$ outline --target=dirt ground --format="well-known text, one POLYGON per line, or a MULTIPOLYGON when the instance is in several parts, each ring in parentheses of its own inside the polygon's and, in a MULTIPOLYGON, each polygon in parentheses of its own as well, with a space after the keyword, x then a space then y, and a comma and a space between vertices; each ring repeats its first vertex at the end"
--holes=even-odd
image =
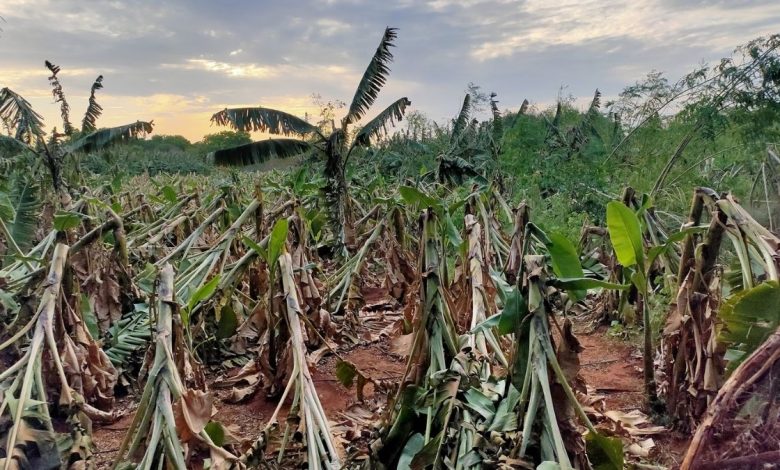
MULTIPOLYGON (((606 409, 626 412, 638 409, 646 412, 642 386, 642 363, 640 350, 633 342, 608 336, 604 328, 593 330, 588 324, 575 322, 575 331, 584 349, 580 356, 582 376, 595 393, 605 396, 606 409)), ((339 354, 346 360, 351 362, 369 378, 378 382, 397 383, 405 370, 405 358, 399 355, 393 339, 385 335, 378 338, 340 350, 339 354)), ((230 403, 223 401, 230 390, 213 389, 217 397, 217 418, 239 440, 253 441, 265 426, 277 406, 277 401, 267 399, 261 390, 243 403, 230 403)), ((335 379, 336 356, 325 355, 311 371, 324 410, 335 428, 344 428, 344 424, 354 424, 355 417, 347 412, 359 405, 354 387, 348 390, 335 379)), ((132 420, 132 399, 126 398, 119 401, 117 406, 127 413, 122 419, 109 425, 96 425, 94 431, 96 468, 109 468, 132 420)), ((649 459, 657 464, 672 468, 681 461, 689 438, 670 431, 652 436, 656 443, 649 459)), ((380 409, 386 401, 386 395, 369 384, 365 389, 366 408, 380 409)), ((289 403, 280 412, 279 422, 283 422, 289 403)))
MULTIPOLYGON (((606 409, 627 412, 637 409, 649 414, 644 397, 643 383, 642 355, 639 346, 631 341, 608 336, 606 326, 595 329, 586 324, 580 324, 575 327, 575 332, 584 349, 580 354, 581 374, 589 387, 593 388, 597 394, 605 395, 606 409)), ((689 437, 672 430, 652 436, 656 445, 651 451, 650 460, 657 464, 673 469, 681 462, 688 444, 689 437)))

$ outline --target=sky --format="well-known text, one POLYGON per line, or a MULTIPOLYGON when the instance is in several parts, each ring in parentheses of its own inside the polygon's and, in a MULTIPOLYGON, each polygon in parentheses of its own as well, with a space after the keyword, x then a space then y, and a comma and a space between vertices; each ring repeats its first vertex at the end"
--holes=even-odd
POLYGON ((410 98, 413 108, 440 122, 457 114, 468 82, 497 93, 502 109, 517 109, 525 98, 540 108, 553 104, 561 93, 586 104, 598 87, 606 98, 616 96, 625 86, 640 80, 651 70, 661 70, 673 81, 703 62, 729 56, 736 46, 759 36, 780 32, 780 0, 440 0, 424 1, 402 0, 287 0, 279 3, 265 0, 1 0, 0 11, 0 87, 7 86, 26 97, 45 118, 47 129, 62 128, 58 106, 53 101, 44 59, 62 67, 59 77, 71 107, 71 121, 79 124, 86 109, 90 85, 99 74, 104 75, 104 89, 97 93, 104 112, 97 125, 112 126, 154 119, 156 134, 180 134, 193 141, 223 129, 210 125, 210 115, 226 107, 261 106, 276 108, 304 117, 304 113, 316 113, 311 94, 348 102, 387 25, 399 28, 390 76, 368 118, 402 96, 410 98))

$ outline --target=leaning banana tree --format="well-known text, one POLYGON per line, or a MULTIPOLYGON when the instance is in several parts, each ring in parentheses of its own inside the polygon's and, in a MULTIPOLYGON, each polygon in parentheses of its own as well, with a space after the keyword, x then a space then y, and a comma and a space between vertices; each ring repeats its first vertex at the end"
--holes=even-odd
MULTIPOLYGON (((82 122, 82 135, 77 137, 69 117, 70 107, 67 102, 61 84, 57 75, 60 71, 60 67, 46 60, 45 65, 52 73, 49 79, 55 101, 59 103, 65 134, 58 134, 54 128, 47 139, 42 116, 36 112, 25 98, 6 87, 0 90, 0 120, 18 143, 15 147, 20 153, 26 150, 42 157, 50 173, 54 190, 59 193, 63 188, 62 165, 67 155, 82 152, 92 152, 114 144, 124 142, 152 132, 153 122, 138 121, 127 125, 101 129, 96 129, 96 120, 102 113, 102 108, 97 102, 95 96, 96 91, 103 88, 102 82, 103 76, 99 76, 91 87, 89 103, 82 122), (69 137, 71 141, 60 143, 61 137, 69 137)), ((3 141, 11 140, 4 137, 3 141)))
POLYGON ((351 247, 355 239, 346 174, 346 167, 350 156, 358 147, 368 147, 372 138, 377 138, 387 133, 387 125, 401 120, 410 101, 405 97, 398 99, 358 130, 352 138, 348 128, 360 120, 374 103, 390 71, 388 66, 393 57, 390 51, 397 29, 388 27, 358 86, 348 111, 337 129, 334 123, 332 131, 328 136, 317 126, 285 112, 263 107, 235 108, 223 110, 213 115, 211 120, 219 125, 228 125, 239 131, 256 131, 287 136, 294 135, 301 139, 279 138, 271 139, 213 152, 214 163, 221 165, 249 165, 263 162, 275 158, 287 158, 310 152, 317 154, 324 160, 324 175, 327 181, 323 189, 326 201, 331 207, 330 215, 334 233, 339 235, 339 242, 342 246, 351 247))

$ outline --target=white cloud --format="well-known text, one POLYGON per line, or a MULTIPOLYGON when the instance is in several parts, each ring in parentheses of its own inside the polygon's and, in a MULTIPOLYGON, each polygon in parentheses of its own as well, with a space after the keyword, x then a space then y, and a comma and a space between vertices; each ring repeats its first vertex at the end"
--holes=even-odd
POLYGON ((229 53, 230 56, 235 56, 243 52, 243 50, 239 48, 239 49, 234 50, 229 53))
POLYGON ((193 70, 203 70, 211 72, 218 72, 231 77, 265 79, 275 77, 279 75, 279 69, 272 66, 266 66, 249 63, 230 63, 206 59, 188 59, 182 64, 163 64, 163 68, 193 70))
POLYGON ((71 33, 83 32, 112 38, 127 37, 139 37, 149 34, 156 34, 163 38, 170 36, 170 31, 163 27, 161 21, 168 16, 168 10, 162 5, 128 5, 120 1, 106 2, 67 2, 59 0, 4 0, 0 13, 12 26, 20 21, 39 24, 49 30, 71 33))
POLYGON ((262 80, 281 77, 302 79, 315 77, 319 80, 332 81, 358 80, 360 76, 358 72, 342 66, 334 65, 309 65, 305 64, 297 65, 289 64, 265 65, 254 63, 232 63, 202 58, 192 58, 178 64, 162 64, 162 67, 167 69, 198 70, 220 73, 229 77, 262 80))
POLYGON ((552 3, 546 0, 529 0, 507 8, 503 22, 497 23, 497 30, 471 50, 471 57, 481 61, 512 55, 518 52, 553 46, 577 46, 596 41, 612 39, 630 39, 653 45, 683 45, 687 47, 701 46, 713 49, 733 47, 737 43, 767 31, 750 30, 751 26, 769 17, 780 15, 780 3, 765 5, 746 5, 737 10, 721 4, 706 5, 687 8, 675 8, 659 0, 567 0, 552 3), (736 39, 735 33, 748 36, 736 39))
POLYGON ((323 18, 317 20, 316 24, 320 33, 324 36, 331 36, 347 32, 352 28, 348 23, 333 19, 323 18))

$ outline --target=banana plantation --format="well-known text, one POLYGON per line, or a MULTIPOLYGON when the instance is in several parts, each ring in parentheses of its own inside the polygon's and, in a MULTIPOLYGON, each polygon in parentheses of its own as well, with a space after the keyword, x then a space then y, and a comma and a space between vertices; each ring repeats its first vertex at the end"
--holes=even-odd
POLYGON ((387 28, 340 122, 333 118, 317 123, 268 107, 217 109, 211 121, 237 132, 262 132, 273 137, 209 153, 210 173, 122 173, 120 157, 110 173, 94 173, 82 164, 91 155, 109 160, 153 132, 153 120, 99 129, 101 76, 95 80, 80 128, 73 124, 57 66, 46 60, 53 97, 62 114, 62 132, 45 130, 43 119, 22 96, 6 87, 0 93, 0 114, 6 131, 0 143, 0 469, 277 469, 537 469, 774 468, 780 460, 780 150, 766 138, 747 161, 727 161, 703 147, 751 109, 775 110, 780 102, 780 37, 758 39, 747 47, 749 54, 687 77, 651 99, 641 89, 607 105, 597 90, 585 112, 560 102, 551 109, 500 110, 497 94, 467 93, 455 118, 444 124, 412 122, 406 96, 370 113, 389 75, 396 29, 387 28), (672 149, 646 165, 633 154, 662 144, 646 142, 652 125, 672 149), (290 168, 259 173, 251 166, 277 159, 294 160, 290 168), (553 201, 563 200, 566 214, 585 213, 584 219, 555 219, 553 201), (585 167, 613 170, 617 178, 595 189, 608 170, 591 177, 585 167), (681 110, 671 117, 661 112, 670 102, 681 110))

